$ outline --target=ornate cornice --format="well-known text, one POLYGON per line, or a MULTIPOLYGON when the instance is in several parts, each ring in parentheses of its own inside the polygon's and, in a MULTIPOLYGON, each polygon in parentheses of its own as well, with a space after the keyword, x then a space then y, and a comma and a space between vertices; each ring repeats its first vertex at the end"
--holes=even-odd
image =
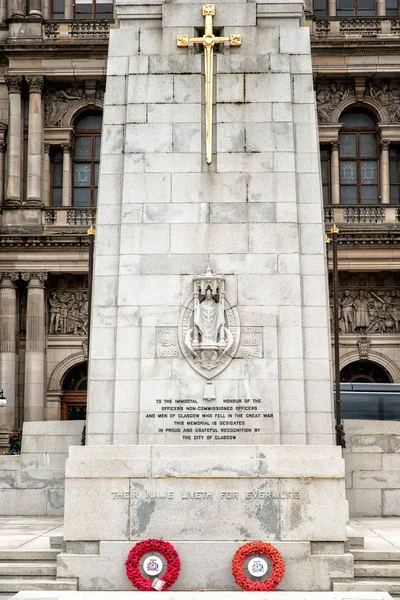
POLYGON ((46 252, 51 248, 73 249, 78 248, 88 248, 88 237, 86 233, 87 226, 84 233, 78 233, 62 232, 58 231, 51 234, 46 232, 42 235, 30 235, 24 236, 16 234, 6 234, 0 235, 0 248, 13 250, 22 248, 27 251, 31 250, 36 252, 41 250, 46 252))

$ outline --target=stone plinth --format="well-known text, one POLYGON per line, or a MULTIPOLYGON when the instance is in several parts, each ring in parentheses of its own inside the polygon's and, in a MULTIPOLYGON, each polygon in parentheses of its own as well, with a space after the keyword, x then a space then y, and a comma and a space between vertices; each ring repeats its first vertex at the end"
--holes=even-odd
POLYGON ((237 590, 230 570, 230 563, 236 550, 248 540, 269 540, 280 550, 288 567, 280 590, 329 590, 334 577, 353 577, 353 556, 343 552, 346 536, 346 506, 344 492, 344 462, 337 447, 285 446, 198 446, 94 446, 71 448, 66 470, 66 497, 64 535, 67 552, 59 557, 58 577, 79 577, 81 589, 130 590, 130 584, 125 575, 124 562, 134 543, 149 538, 161 538, 172 542, 178 550, 182 564, 181 576, 173 588, 177 590, 237 590))

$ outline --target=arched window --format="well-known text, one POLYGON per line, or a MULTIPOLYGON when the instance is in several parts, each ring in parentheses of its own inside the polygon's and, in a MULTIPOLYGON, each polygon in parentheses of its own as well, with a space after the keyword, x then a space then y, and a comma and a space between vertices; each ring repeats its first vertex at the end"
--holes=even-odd
POLYGON ((97 193, 99 169, 101 136, 102 122, 102 114, 98 112, 94 113, 87 113, 78 120, 75 126, 75 137, 73 147, 73 205, 78 207, 83 206, 95 206, 97 202, 97 193))
POLYGON ((340 380, 343 384, 345 382, 352 383, 392 383, 392 380, 385 368, 371 361, 363 360, 365 361, 358 361, 351 363, 342 369, 340 373, 340 380))
POLYGON ((61 407, 61 420, 77 420, 86 418, 87 383, 87 363, 81 363, 69 370, 63 379, 62 386, 63 393, 61 407))
POLYGON ((342 127, 339 135, 340 146, 340 202, 347 205, 364 204, 379 204, 379 154, 377 128, 375 120, 370 112, 359 107, 348 111, 341 116, 342 127))

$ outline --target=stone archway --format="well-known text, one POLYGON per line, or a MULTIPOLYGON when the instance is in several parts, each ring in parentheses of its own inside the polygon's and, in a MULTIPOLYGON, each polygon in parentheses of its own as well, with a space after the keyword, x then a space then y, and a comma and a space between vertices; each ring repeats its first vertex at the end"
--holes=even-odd
POLYGON ((62 382, 61 415, 61 420, 86 420, 87 390, 87 361, 78 364, 71 368, 65 375, 62 382))
POLYGON ((392 377, 384 367, 376 362, 369 360, 357 360, 346 365, 340 372, 341 382, 345 383, 393 383, 392 377))
MULTIPOLYGON (((372 362, 383 368, 389 375, 391 382, 396 383, 400 382, 400 370, 399 366, 386 356, 377 352, 369 350, 368 361, 372 362)), ((355 350, 348 353, 341 357, 340 362, 340 370, 342 371, 344 367, 352 363, 354 363, 360 360, 359 352, 355 350)))

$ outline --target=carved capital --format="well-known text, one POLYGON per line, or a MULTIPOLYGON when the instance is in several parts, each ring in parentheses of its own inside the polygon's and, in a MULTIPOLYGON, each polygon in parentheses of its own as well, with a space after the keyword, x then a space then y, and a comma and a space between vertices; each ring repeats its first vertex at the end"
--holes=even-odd
POLYGON ((50 153, 51 145, 49 144, 44 144, 44 152, 45 154, 49 154, 50 153))
POLYGON ((44 80, 43 76, 27 76, 29 77, 25 77, 25 79, 29 88, 29 93, 37 93, 42 94, 43 89, 44 85, 44 80))
POLYGON ((46 281, 48 277, 48 273, 46 272, 41 272, 35 271, 37 272, 25 272, 21 273, 21 279, 24 281, 28 282, 34 280, 32 279, 37 279, 41 282, 45 282, 46 281))
POLYGON ((390 141, 384 140, 382 140, 381 143, 381 150, 384 151, 388 151, 389 149, 390 141))
POLYGON ((23 78, 22 76, 10 76, 6 75, 5 78, 5 82, 7 86, 9 94, 10 93, 21 93, 22 90, 23 78))
POLYGON ((8 284, 6 280, 8 280, 13 283, 11 284, 13 288, 15 286, 15 282, 19 279, 19 273, 15 272, 7 271, 2 271, 4 272, 0 272, 0 279, 1 281, 0 286, 3 287, 8 284))
POLYGON ((69 142, 67 143, 61 144, 61 147, 63 151, 63 153, 69 154, 71 151, 71 143, 69 142))
POLYGON ((332 141, 331 143, 330 141, 331 147, 331 151, 334 152, 339 152, 339 141, 332 141))
POLYGON ((354 80, 354 86, 355 98, 357 102, 363 102, 366 91, 366 78, 364 77, 355 77, 354 80))
POLYGON ((0 141, 0 153, 4 153, 5 151, 6 145, 4 141, 0 141))

